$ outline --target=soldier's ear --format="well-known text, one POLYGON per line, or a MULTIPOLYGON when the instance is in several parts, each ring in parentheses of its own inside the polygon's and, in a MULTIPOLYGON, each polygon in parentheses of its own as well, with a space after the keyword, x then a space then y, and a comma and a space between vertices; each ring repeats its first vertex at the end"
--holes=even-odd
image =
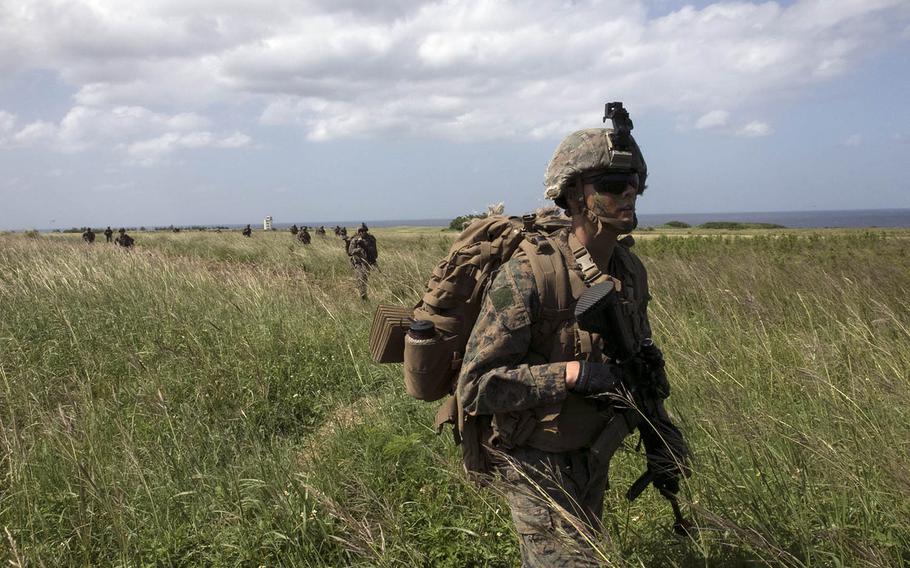
POLYGON ((566 184, 565 193, 565 199, 569 215, 575 215, 583 212, 584 206, 584 192, 582 183, 580 178, 575 178, 566 184))

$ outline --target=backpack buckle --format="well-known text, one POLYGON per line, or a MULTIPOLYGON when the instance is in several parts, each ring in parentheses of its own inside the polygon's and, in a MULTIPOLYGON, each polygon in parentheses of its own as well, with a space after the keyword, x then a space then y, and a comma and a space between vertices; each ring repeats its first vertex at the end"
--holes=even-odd
POLYGON ((529 232, 533 230, 536 220, 536 214, 532 213, 530 214, 526 214, 521 217, 523 225, 523 231, 529 232))
POLYGON ((527 240, 533 244, 536 248, 538 253, 547 254, 554 252, 554 250, 548 239, 542 236, 538 235, 531 235, 527 240))

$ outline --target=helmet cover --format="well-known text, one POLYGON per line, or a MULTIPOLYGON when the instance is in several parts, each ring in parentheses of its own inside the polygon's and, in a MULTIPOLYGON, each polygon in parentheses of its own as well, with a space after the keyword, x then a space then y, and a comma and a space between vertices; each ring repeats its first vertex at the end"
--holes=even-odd
POLYGON ((636 172, 640 175, 639 193, 644 190, 647 173, 647 167, 636 141, 630 135, 631 147, 625 150, 616 147, 612 135, 614 130, 606 128, 591 128, 577 131, 566 137, 556 149, 548 165, 545 175, 545 198, 553 200, 560 206, 565 207, 564 195, 567 185, 578 175, 586 171, 601 170, 636 172))

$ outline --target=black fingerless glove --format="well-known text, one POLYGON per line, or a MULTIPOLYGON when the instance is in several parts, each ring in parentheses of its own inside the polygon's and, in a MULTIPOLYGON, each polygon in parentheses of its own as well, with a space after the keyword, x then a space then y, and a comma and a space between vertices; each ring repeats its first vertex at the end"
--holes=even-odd
POLYGON ((622 389, 622 370, 617 366, 612 364, 581 361, 578 377, 572 390, 577 393, 584 396, 596 396, 619 393, 622 389))

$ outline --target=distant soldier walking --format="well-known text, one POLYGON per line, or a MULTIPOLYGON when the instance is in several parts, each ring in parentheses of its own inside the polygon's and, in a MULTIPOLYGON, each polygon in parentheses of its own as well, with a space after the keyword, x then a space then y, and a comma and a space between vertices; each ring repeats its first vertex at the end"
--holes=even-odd
POLYGON ((252 234, 252 230, 250 224, 247 224, 245 228, 242 231, 242 235, 245 237, 250 238, 252 234))
POLYGON ((298 233, 297 238, 302 244, 307 245, 311 243, 311 236, 307 228, 308 227, 303 227, 303 229, 298 233))
POLYGON ((320 226, 316 231, 317 236, 325 237, 326 235, 326 231, 324 226, 320 226))
POLYGON ((127 234, 125 228, 120 228, 118 232, 119 236, 115 239, 115 243, 120 246, 129 249, 133 247, 135 242, 133 238, 127 234))
POLYGON ((289 229, 291 234, 295 236, 298 235, 299 231, 298 225, 294 224, 289 229))
POLYGON ((354 237, 349 240, 345 239, 348 256, 355 274, 358 289, 361 299, 367 299, 367 286, 368 274, 377 263, 378 257, 378 251, 375 237, 369 233, 365 224, 362 224, 354 237))
POLYGON ((82 236, 83 241, 90 244, 94 243, 96 236, 92 229, 88 226, 83 233, 82 236))
POLYGON ((113 231, 110 226, 108 226, 103 233, 106 239, 106 243, 111 243, 113 240, 113 231))

